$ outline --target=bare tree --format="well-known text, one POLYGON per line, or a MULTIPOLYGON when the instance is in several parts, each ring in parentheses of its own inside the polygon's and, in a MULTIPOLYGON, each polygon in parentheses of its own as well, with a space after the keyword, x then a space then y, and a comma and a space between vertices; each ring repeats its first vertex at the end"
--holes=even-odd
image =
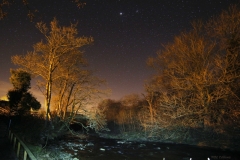
POLYGON ((47 110, 46 115, 46 119, 49 120, 51 103, 52 97, 52 90, 56 82, 64 79, 68 80, 67 76, 71 76, 76 73, 76 67, 83 62, 82 60, 82 53, 78 50, 83 46, 89 44, 94 40, 90 37, 78 37, 77 33, 76 24, 72 24, 67 27, 59 27, 58 22, 55 18, 51 23, 49 28, 45 23, 38 23, 37 27, 40 31, 45 37, 45 41, 42 41, 34 45, 34 51, 29 52, 25 55, 17 55, 12 57, 13 63, 21 66, 30 73, 39 77, 42 78, 41 84, 42 84, 46 87, 42 91, 45 97, 45 106, 47 110), (69 65, 71 61, 75 57, 79 61, 77 66, 75 65, 74 61, 73 62, 74 65, 69 65), (70 70, 73 69, 74 71, 70 70))
POLYGON ((108 121, 108 125, 111 130, 115 131, 117 130, 123 132, 137 132, 142 130, 141 124, 142 116, 140 116, 140 114, 142 110, 145 106, 146 104, 143 98, 142 98, 137 94, 131 94, 125 96, 119 100, 117 101, 109 99, 103 100, 98 106, 99 110, 102 110, 104 115, 106 116, 106 120, 108 121))
POLYGON ((149 102, 149 106, 154 105, 158 114, 162 117, 167 116, 176 122, 176 120, 181 121, 181 124, 188 126, 203 126, 208 127, 215 123, 220 124, 221 122, 219 117, 223 117, 227 112, 226 112, 229 106, 224 105, 226 100, 232 97, 237 97, 236 92, 239 88, 236 82, 239 82, 239 43, 239 35, 240 25, 239 18, 240 12, 235 8, 230 8, 228 12, 225 12, 219 17, 210 21, 206 24, 199 22, 193 23, 193 28, 191 31, 183 33, 175 37, 174 42, 171 44, 165 45, 163 50, 158 53, 157 57, 148 59, 149 65, 156 69, 157 73, 153 79, 145 86, 148 93, 147 98, 149 102), (157 93, 157 99, 153 102, 153 93, 157 93))
MULTIPOLYGON (((86 109, 86 106, 100 98, 101 94, 105 94, 106 92, 102 90, 97 89, 103 81, 102 81, 97 78, 92 76, 91 72, 82 68, 79 68, 79 62, 80 62, 76 56, 74 56, 75 58, 68 62, 69 66, 66 71, 60 73, 65 73, 59 79, 55 81, 53 91, 54 89, 54 96, 53 107, 54 107, 58 117, 66 124, 75 123, 79 123, 85 128, 89 127, 93 129, 92 127, 98 127, 94 129, 100 130, 104 125, 104 117, 100 117, 101 113, 99 110, 86 109), (74 120, 80 114, 85 115, 89 121, 89 126, 84 126, 84 124, 79 121, 74 120), (75 61, 77 63, 74 65, 75 61), (98 118, 97 120, 96 115, 98 118)), ((67 67, 67 62, 65 64, 67 67)))

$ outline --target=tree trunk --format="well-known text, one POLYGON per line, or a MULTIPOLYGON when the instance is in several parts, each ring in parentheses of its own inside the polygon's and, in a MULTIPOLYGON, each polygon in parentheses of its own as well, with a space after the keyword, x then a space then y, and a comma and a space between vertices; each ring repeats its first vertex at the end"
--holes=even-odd
POLYGON ((58 104, 58 108, 57 113, 59 117, 63 117, 63 98, 65 94, 67 83, 67 81, 64 82, 64 87, 60 90, 59 95, 58 104))
POLYGON ((46 115, 46 119, 45 126, 46 126, 50 119, 51 118, 50 113, 50 107, 51 97, 52 81, 52 63, 49 68, 49 72, 46 88, 46 93, 45 102, 45 106, 47 109, 46 115))
POLYGON ((151 124, 153 125, 153 120, 154 122, 153 117, 153 108, 151 103, 149 103, 149 108, 151 120, 151 124))
POLYGON ((71 96, 73 92, 74 86, 75 88, 75 83, 73 84, 72 85, 67 99, 67 103, 66 101, 64 112, 63 117, 64 120, 66 118, 66 114, 69 104, 71 96))

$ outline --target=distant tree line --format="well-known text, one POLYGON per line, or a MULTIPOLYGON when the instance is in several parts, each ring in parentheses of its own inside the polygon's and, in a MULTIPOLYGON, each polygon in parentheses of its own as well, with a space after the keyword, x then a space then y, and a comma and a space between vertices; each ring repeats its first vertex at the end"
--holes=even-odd
POLYGON ((107 99, 99 103, 98 107, 102 112, 105 116, 107 122, 107 126, 110 130, 110 133, 116 134, 128 132, 137 132, 142 131, 142 120, 145 119, 141 116, 144 111, 144 107, 146 107, 146 101, 138 95, 136 94, 130 94, 132 95, 127 95, 123 97, 123 98, 119 100, 115 100, 107 99))

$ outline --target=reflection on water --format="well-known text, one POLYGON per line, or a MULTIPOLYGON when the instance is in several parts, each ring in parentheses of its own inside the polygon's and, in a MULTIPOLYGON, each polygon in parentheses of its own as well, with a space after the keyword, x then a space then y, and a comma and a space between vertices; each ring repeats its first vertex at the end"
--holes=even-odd
POLYGON ((86 140, 82 140, 74 138, 69 138, 60 141, 58 145, 60 145, 62 149, 69 153, 73 154, 75 157, 81 160, 139 160, 137 159, 146 160, 191 160, 220 160, 218 159, 225 160, 240 160, 240 154, 236 152, 225 151, 207 148, 176 144, 167 144, 155 142, 131 142, 119 140, 107 139, 92 137, 86 140))

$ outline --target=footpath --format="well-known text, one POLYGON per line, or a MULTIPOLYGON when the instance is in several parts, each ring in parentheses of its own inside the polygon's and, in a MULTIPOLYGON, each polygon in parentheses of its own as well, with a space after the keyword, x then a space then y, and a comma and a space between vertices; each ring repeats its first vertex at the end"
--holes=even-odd
POLYGON ((18 160, 18 157, 17 159, 16 155, 13 150, 9 140, 8 137, 8 126, 1 118, 0 121, 0 160, 18 160))

